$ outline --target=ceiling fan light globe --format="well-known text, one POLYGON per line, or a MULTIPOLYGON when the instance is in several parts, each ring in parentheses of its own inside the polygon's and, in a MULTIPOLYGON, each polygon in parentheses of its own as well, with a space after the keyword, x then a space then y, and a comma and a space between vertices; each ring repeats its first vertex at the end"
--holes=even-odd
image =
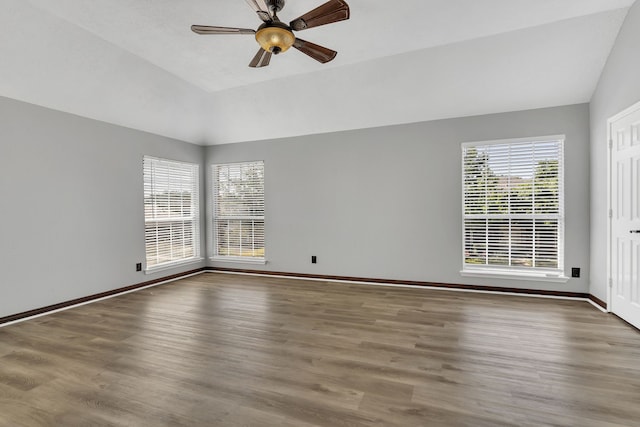
POLYGON ((268 52, 279 53, 287 51, 295 42, 295 37, 292 32, 286 29, 278 27, 266 27, 257 31, 255 36, 256 40, 264 50, 268 52))

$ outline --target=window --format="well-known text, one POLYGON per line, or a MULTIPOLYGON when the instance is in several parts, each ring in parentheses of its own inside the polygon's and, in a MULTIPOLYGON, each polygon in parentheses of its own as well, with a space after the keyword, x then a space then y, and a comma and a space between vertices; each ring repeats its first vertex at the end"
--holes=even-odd
POLYGON ((214 259, 230 261, 257 262, 265 262, 264 219, 265 202, 264 195, 264 165, 262 161, 253 162, 213 165, 213 207, 214 259))
POLYGON ((563 256, 564 214, 563 209, 563 152, 564 136, 549 137, 463 144, 463 273, 502 274, 559 278, 564 273, 563 256))
POLYGON ((145 156, 143 160, 146 266, 146 270, 152 270, 200 259, 199 226, 199 168, 197 164, 193 164, 167 160, 145 156))

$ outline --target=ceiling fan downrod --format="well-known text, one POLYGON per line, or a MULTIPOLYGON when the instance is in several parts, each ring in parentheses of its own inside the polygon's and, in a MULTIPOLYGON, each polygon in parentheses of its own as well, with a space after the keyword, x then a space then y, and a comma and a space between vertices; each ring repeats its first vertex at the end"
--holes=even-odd
POLYGON ((275 15, 275 14, 283 9, 285 5, 285 0, 266 0, 266 2, 268 6, 270 11, 275 15))

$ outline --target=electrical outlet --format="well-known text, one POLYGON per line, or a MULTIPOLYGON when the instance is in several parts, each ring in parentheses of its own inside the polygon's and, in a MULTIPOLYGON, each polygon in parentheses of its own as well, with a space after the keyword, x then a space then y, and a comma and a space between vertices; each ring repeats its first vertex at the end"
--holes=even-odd
POLYGON ((315 264, 316 262, 317 264, 317 258, 316 256, 312 256, 311 259, 311 263, 315 264))
POLYGON ((142 271, 142 263, 136 263, 136 270, 137 272, 142 271))
POLYGON ((580 268, 573 267, 571 270, 571 277, 574 278, 579 278, 580 276, 580 268))

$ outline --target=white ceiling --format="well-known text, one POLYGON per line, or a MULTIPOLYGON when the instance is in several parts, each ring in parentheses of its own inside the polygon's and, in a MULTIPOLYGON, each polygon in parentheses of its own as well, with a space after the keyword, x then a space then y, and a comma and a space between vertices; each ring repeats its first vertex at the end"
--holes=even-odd
MULTIPOLYGON (((274 58, 268 68, 250 69, 247 65, 259 47, 251 35, 199 36, 188 30, 191 24, 216 25, 255 28, 261 23, 244 0, 117 0, 102 1, 70 0, 0 0, 0 95, 104 121, 201 144, 214 144, 273 138, 586 102, 590 99, 614 40, 633 0, 407 0, 399 1, 347 0, 351 8, 351 20, 297 33, 303 38, 339 51, 337 59, 322 66, 294 49, 274 58)), ((280 17, 286 22, 317 6, 323 0, 289 0, 280 17)))

